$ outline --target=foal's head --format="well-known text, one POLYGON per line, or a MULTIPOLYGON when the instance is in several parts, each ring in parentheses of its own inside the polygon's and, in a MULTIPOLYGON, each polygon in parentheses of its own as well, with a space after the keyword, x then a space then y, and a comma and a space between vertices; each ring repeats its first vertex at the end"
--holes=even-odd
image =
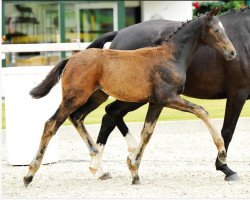
POLYGON ((230 60, 234 59, 236 55, 236 51, 233 45, 227 36, 223 26, 219 19, 215 16, 219 13, 220 9, 221 8, 215 8, 210 12, 205 14, 202 35, 202 41, 204 44, 216 49, 221 53, 223 54, 226 60, 230 60))

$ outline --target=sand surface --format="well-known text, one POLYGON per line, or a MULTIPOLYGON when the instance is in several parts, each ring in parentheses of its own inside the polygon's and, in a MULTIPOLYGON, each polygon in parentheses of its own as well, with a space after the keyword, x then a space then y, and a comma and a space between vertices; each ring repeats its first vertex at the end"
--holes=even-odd
MULTIPOLYGON (((46 165, 42 165, 36 175, 29 187, 25 188, 22 181, 23 176, 27 173, 28 166, 8 166, 6 159, 6 146, 4 134, 2 144, 2 198, 74 198, 137 198, 144 197, 171 198, 175 197, 182 198, 250 198, 250 130, 236 130, 234 137, 229 150, 228 163, 231 168, 236 171, 241 178, 239 182, 226 182, 222 173, 215 170, 214 164, 217 153, 208 130, 198 131, 177 131, 165 130, 161 123, 157 125, 156 130, 145 151, 141 164, 139 172, 141 181, 141 185, 131 185, 131 175, 126 163, 127 151, 127 147, 125 141, 117 129, 112 133, 105 150, 103 160, 103 167, 109 171, 113 177, 112 179, 103 181, 93 177, 88 170, 90 158, 86 147, 78 134, 72 127, 68 127, 66 131, 59 132, 59 141, 60 159, 57 163, 46 165)), ((139 142, 140 131, 142 124, 132 126, 131 130, 139 142)), ((99 125, 97 126, 87 126, 95 140, 99 125)))

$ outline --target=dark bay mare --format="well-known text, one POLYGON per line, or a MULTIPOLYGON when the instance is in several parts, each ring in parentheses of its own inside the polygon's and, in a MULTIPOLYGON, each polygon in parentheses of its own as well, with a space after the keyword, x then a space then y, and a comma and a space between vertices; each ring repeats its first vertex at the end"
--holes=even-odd
MULTIPOLYGON (((240 114, 246 100, 250 98, 250 22, 250 9, 247 8, 239 10, 232 10, 218 17, 222 23, 226 31, 229 38, 234 45, 238 53, 236 59, 226 62, 222 55, 218 52, 208 47, 201 47, 194 56, 187 71, 187 78, 183 94, 187 96, 203 99, 222 99, 226 98, 227 100, 224 122, 221 132, 227 151, 231 140, 240 114)), ((151 20, 128 27, 117 32, 116 31, 105 34, 90 45, 89 48, 102 48, 107 41, 112 41, 110 48, 114 49, 131 50, 149 46, 154 46, 160 44, 175 30, 183 23, 164 20, 151 20)), ((103 150, 109 136, 116 125, 122 133, 126 140, 128 145, 128 149, 131 153, 137 147, 137 143, 122 118, 129 112, 135 110, 146 103, 130 103, 117 100, 106 107, 106 113, 102 120, 102 126, 97 140, 97 144, 102 147, 103 150)), ((98 90, 91 96, 86 104, 77 110, 78 114, 84 120, 90 111, 98 106, 109 97, 102 90, 98 90)), ((216 169, 222 171, 226 176, 225 180, 238 180, 238 175, 225 164, 220 163, 216 158, 216 169)))
MULTIPOLYGON (((78 109, 85 104, 93 92, 100 89, 119 100, 131 102, 149 102, 149 107, 143 129, 141 133, 141 140, 138 146, 133 153, 128 156, 127 163, 132 175, 132 184, 139 184, 139 179, 138 170, 144 150, 151 137, 158 118, 163 108, 168 107, 179 110, 192 113, 203 120, 207 126, 218 150, 218 158, 222 163, 226 164, 226 152, 223 139, 214 127, 207 112, 201 107, 181 98, 180 94, 182 93, 186 79, 186 71, 193 56, 197 49, 203 45, 207 45, 218 50, 223 55, 226 60, 231 60, 235 58, 236 52, 234 47, 228 38, 220 21, 215 16, 219 11, 219 7, 210 12, 185 24, 170 38, 165 41, 160 46, 130 51, 94 49, 88 49, 60 62, 51 70, 47 76, 38 86, 31 90, 30 94, 35 98, 41 98, 48 94, 51 89, 58 81, 61 76, 62 86, 62 101, 54 115, 46 122, 38 151, 35 157, 30 164, 28 173, 24 178, 24 183, 27 187, 39 168, 48 144, 50 140, 65 120, 69 118, 85 142, 92 157, 98 158, 101 153, 100 149, 95 144, 85 128, 83 123, 77 112, 78 109)), ((90 170, 95 174, 99 166, 91 165, 90 170)))

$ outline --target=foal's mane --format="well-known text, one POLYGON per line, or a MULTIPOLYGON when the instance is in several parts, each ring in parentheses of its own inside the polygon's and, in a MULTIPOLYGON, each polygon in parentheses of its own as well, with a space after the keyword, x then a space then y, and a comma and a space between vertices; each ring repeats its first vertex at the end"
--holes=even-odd
POLYGON ((201 16, 203 15, 198 14, 197 16, 192 18, 192 20, 187 20, 186 22, 182 22, 182 25, 177 27, 176 31, 175 29, 174 32, 167 37, 163 42, 167 42, 168 41, 180 30, 182 29, 180 28, 182 28, 187 24, 195 20, 201 16))

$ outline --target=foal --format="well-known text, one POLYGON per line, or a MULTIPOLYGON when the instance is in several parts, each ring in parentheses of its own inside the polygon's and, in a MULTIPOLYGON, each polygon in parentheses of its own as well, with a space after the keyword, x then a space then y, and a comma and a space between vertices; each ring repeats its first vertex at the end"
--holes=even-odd
POLYGON ((153 132, 157 120, 161 112, 163 106, 187 112, 191 112, 204 121, 208 127, 218 151, 218 157, 222 163, 226 163, 226 152, 222 138, 211 123, 207 112, 201 107, 191 103, 181 98, 180 95, 183 90, 186 78, 186 71, 190 61, 196 50, 203 45, 208 45, 218 50, 229 60, 235 58, 235 50, 222 27, 219 20, 215 16, 220 10, 215 8, 213 11, 196 19, 182 27, 171 39, 158 47, 148 48, 132 51, 126 51, 95 49, 89 49, 75 55, 68 59, 62 61, 54 67, 44 80, 29 93, 35 98, 40 98, 48 94, 51 89, 58 81, 61 74, 62 76, 62 101, 59 107, 55 113, 45 124, 44 130, 38 152, 29 167, 29 172, 24 178, 24 185, 28 186, 40 166, 43 157, 48 144, 50 140, 64 121, 69 117, 88 147, 90 154, 93 158, 90 168, 94 174, 98 168, 98 157, 101 153, 86 130, 80 116, 75 111, 80 107, 85 104, 91 94, 98 89, 102 89, 108 94, 120 100, 132 102, 150 102, 144 126, 141 135, 141 140, 137 149, 128 157, 127 162, 132 175, 132 183, 135 184, 139 183, 138 169, 143 152, 153 132))

